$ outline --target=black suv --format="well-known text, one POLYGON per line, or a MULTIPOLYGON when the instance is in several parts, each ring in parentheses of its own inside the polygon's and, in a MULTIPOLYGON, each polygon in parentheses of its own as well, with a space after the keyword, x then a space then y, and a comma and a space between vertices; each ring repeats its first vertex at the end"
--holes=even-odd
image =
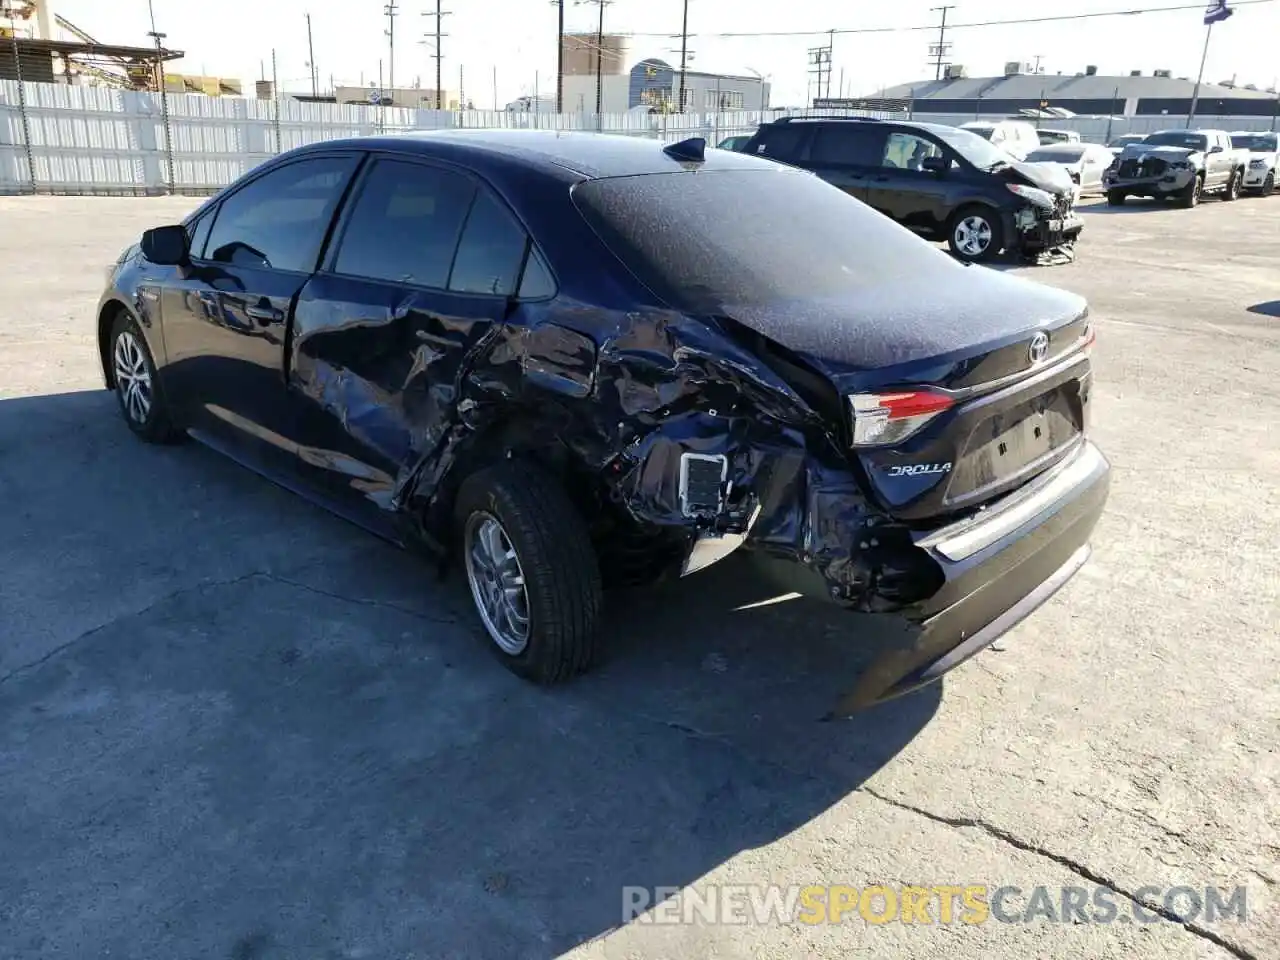
POLYGON ((1056 166, 1022 163, 974 133, 949 126, 848 117, 784 117, 761 126, 741 151, 807 169, 929 240, 947 240, 954 255, 964 261, 989 260, 1003 251, 1032 256, 1077 240, 1084 223, 1071 213, 1076 191, 1067 173, 1056 166))

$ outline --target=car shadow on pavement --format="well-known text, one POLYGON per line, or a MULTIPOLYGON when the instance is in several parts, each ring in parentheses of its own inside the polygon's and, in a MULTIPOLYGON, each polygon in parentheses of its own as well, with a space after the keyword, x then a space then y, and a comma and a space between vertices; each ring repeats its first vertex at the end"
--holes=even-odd
POLYGON ((1280 300, 1273 300, 1252 305, 1247 308, 1248 312, 1265 316, 1280 318, 1280 300))
POLYGON ((936 713, 938 685, 835 723, 819 719, 895 631, 891 626, 802 600, 760 604, 774 593, 734 557, 681 582, 607 598, 608 658, 596 671, 560 688, 539 689, 514 678, 489 655, 473 624, 460 576, 436 582, 429 568, 200 447, 149 448, 130 437, 106 392, 0 400, 0 551, 13 650, 0 650, 0 829, 9 869, 0 874, 0 954, 16 957, 84 954, 229 956, 257 960, 303 956, 553 956, 622 924, 625 887, 683 887, 746 851, 778 841, 830 810, 904 749, 936 713))

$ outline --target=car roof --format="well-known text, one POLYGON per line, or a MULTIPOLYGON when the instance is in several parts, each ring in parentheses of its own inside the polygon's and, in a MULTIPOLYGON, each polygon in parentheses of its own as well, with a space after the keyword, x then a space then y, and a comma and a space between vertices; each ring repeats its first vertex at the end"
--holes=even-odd
POLYGON ((1039 153, 1060 152, 1072 152, 1082 150, 1094 145, 1079 141, 1073 142, 1062 142, 1040 145, 1034 148, 1033 152, 1039 153))
POLYGON ((412 154, 491 167, 532 167, 570 179, 589 179, 702 170, 773 167, 773 162, 727 151, 707 150, 705 161, 681 161, 664 152, 665 143, 646 137, 583 132, 528 130, 453 130, 417 131, 315 143, 302 150, 321 150, 344 147, 412 154))

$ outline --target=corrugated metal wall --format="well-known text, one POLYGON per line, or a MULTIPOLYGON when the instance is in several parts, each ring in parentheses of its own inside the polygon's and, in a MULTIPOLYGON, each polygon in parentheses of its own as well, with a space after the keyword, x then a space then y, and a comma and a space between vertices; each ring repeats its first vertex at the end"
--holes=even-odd
MULTIPOLYGON (((731 135, 748 134, 777 112, 664 115, 634 113, 615 115, 510 113, 486 111, 458 112, 169 94, 170 138, 166 138, 160 94, 54 84, 25 83, 27 143, 16 81, 0 81, 0 193, 44 192, 86 194, 151 194, 168 192, 170 156, 175 191, 195 194, 213 192, 279 152, 317 141, 378 133, 460 127, 594 130, 674 142, 692 136, 705 136, 711 144, 731 135)), ((1088 140, 1135 130, 1141 132, 1177 125, 1176 118, 1122 118, 1116 117, 1045 121, 1048 126, 1079 129, 1088 140)), ((1205 117, 1202 125, 1232 129, 1265 129, 1268 122, 1259 118, 1205 117)), ((916 115, 944 123, 964 122, 959 117, 916 115)), ((819 111, 824 115, 854 111, 819 111)))

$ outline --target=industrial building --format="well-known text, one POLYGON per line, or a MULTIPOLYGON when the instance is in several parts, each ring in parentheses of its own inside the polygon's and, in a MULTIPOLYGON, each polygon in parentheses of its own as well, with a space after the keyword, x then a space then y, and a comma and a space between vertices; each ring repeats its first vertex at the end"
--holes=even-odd
MULTIPOLYGON (((160 90, 164 62, 182 58, 183 52, 164 49, 160 46, 146 47, 103 43, 56 13, 54 0, 0 0, 0 79, 22 79, 28 82, 100 85, 127 89, 160 90)), ((220 91, 239 82, 201 77, 191 79, 203 92, 212 89, 220 91)), ((188 90, 187 78, 178 78, 174 88, 188 90)))
MULTIPOLYGON (((1092 65, 1073 75, 1037 73, 1030 64, 1010 61, 1001 77, 968 77, 963 65, 949 65, 943 78, 896 85, 849 104, 909 103, 914 111, 936 115, 954 114, 968 118, 984 114, 1010 115, 1047 106, 1083 115, 1150 116, 1185 116, 1189 112, 1196 85, 1193 78, 1173 77, 1170 70, 1155 70, 1150 76, 1136 70, 1120 76, 1100 75, 1092 65)), ((1201 83, 1198 110, 1201 115, 1276 116, 1280 106, 1276 91, 1228 83, 1201 83)))
MULTIPOLYGON (((680 86, 680 71, 663 60, 645 59, 634 65, 627 73, 601 76, 601 112, 608 114, 622 113, 639 107, 662 113, 680 112, 676 107, 680 86)), ((762 110, 769 108, 770 84, 761 78, 687 70, 684 77, 684 112, 721 112, 762 110)), ((564 81, 564 110, 571 113, 596 113, 597 78, 593 76, 565 76, 564 81)))

